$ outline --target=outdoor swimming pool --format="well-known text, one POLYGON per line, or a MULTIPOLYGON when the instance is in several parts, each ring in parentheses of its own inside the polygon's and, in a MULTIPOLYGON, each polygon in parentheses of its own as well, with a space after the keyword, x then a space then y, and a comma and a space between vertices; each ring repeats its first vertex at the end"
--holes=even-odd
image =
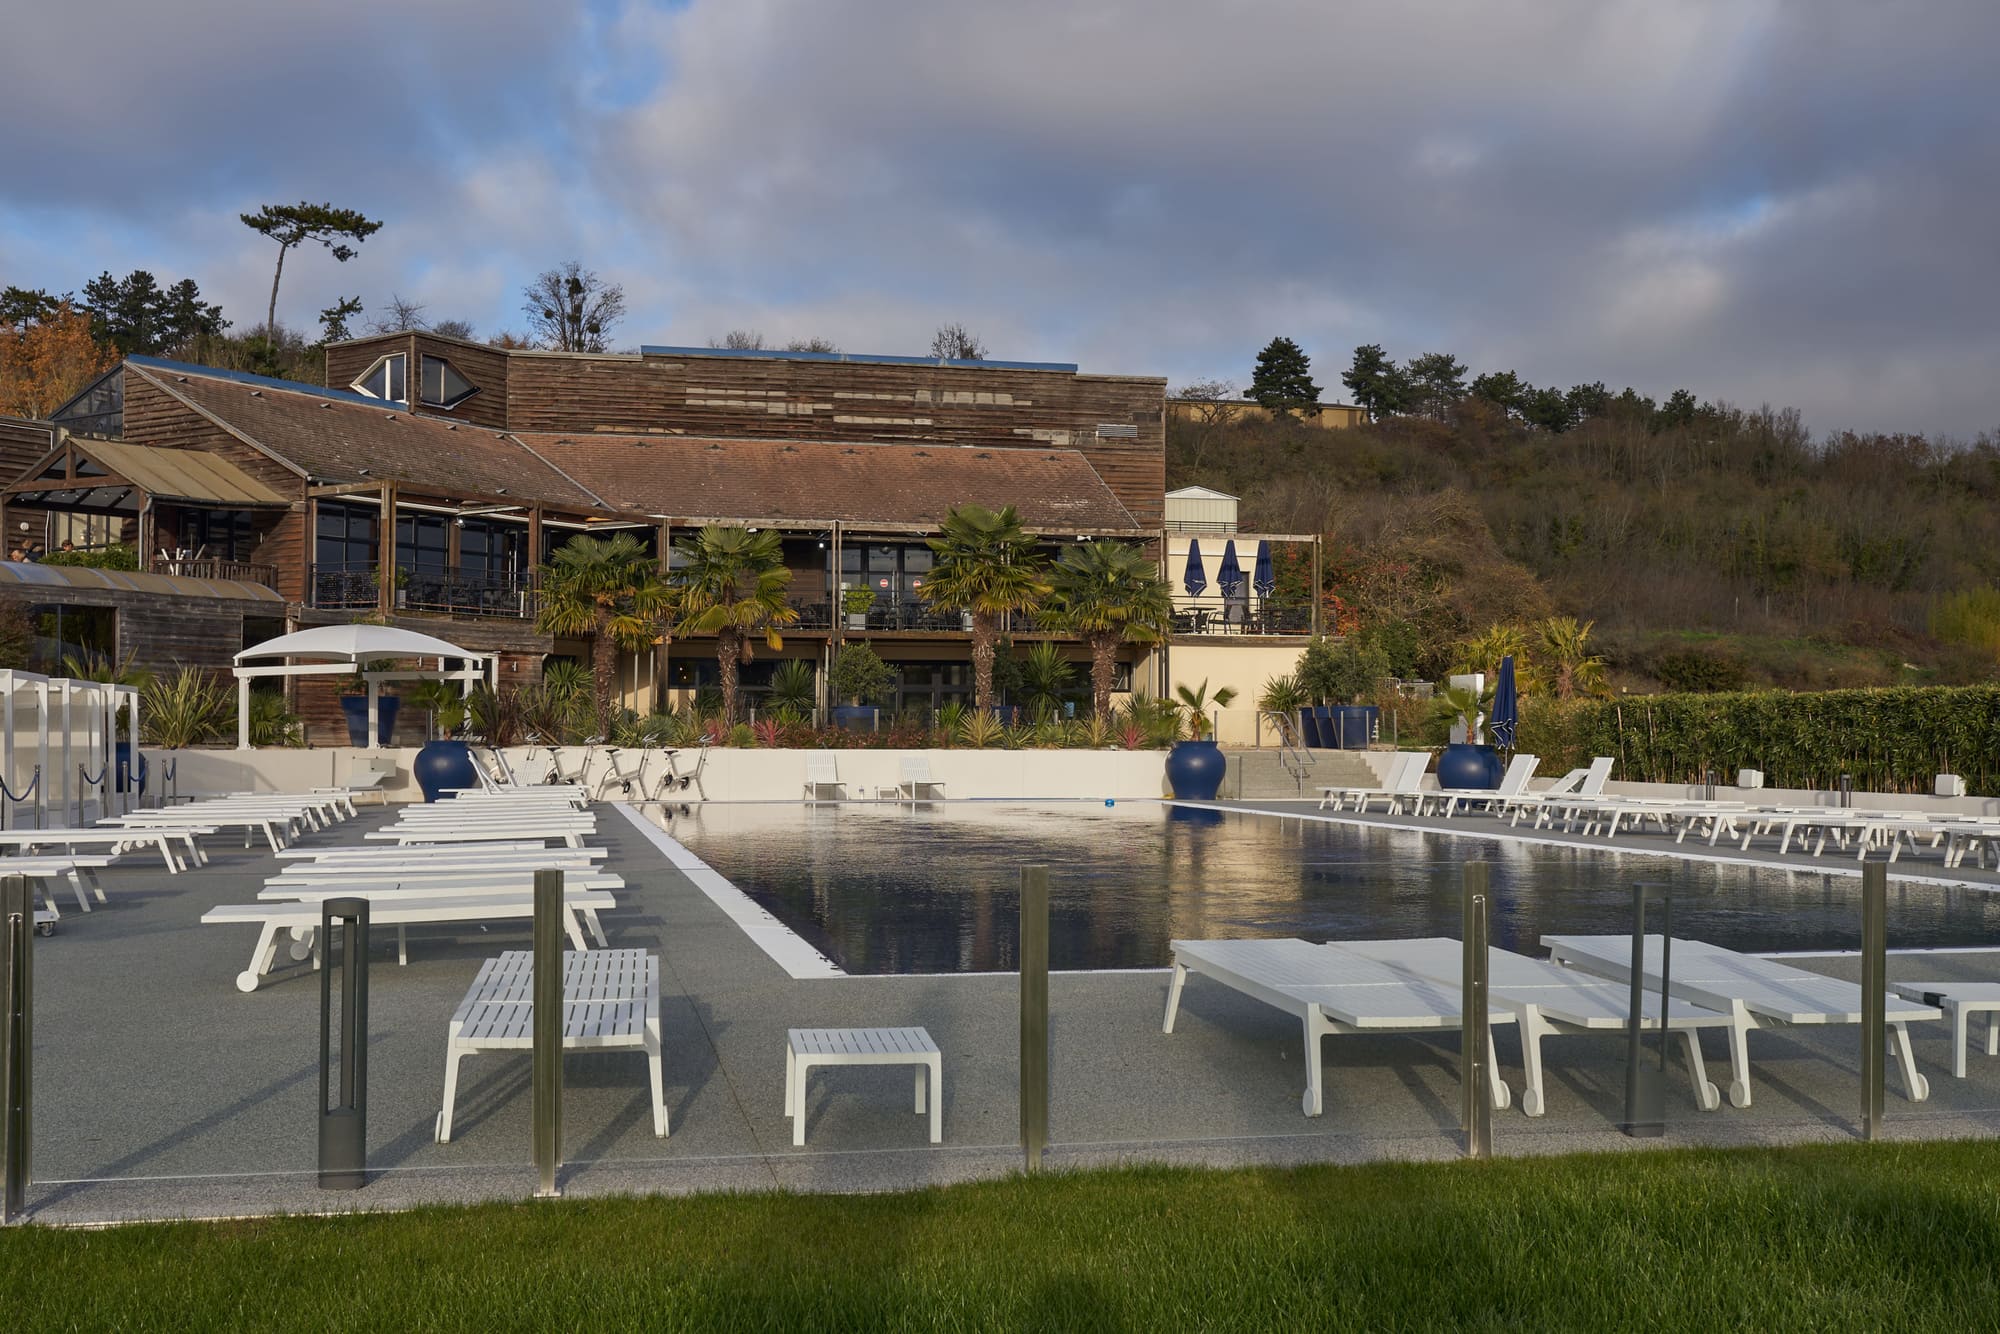
MULTIPOLYGON (((1011 970, 1016 964, 1020 867, 1046 863, 1051 875, 1051 966, 1060 969, 1155 967, 1167 964, 1175 937, 1297 936, 1319 940, 1459 934, 1462 862, 1477 857, 1492 865, 1492 943, 1536 954, 1543 934, 1630 931, 1631 885, 1644 879, 1672 886, 1674 933, 1742 950, 1848 949, 1859 945, 1859 880, 1851 877, 1444 837, 1243 813, 1180 810, 1150 802, 1123 802, 1112 808, 1091 804, 940 803, 917 807, 864 804, 716 804, 673 818, 669 831, 694 853, 849 973, 930 973, 1011 970)), ((1990 946, 2000 939, 2000 895, 1974 890, 1892 884, 1889 896, 1889 946, 1990 946)))

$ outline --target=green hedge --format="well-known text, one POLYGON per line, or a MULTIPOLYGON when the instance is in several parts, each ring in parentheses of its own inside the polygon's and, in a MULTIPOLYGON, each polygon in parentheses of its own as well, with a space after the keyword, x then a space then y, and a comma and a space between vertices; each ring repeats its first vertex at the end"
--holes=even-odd
POLYGON ((1596 755, 1615 756, 1617 780, 1693 784, 1712 768, 1728 783, 1740 767, 1764 771, 1767 786, 1829 790, 1847 773, 1858 790, 1929 793, 1936 773, 1959 773, 1972 793, 2000 794, 2000 685, 1975 686, 1836 690, 1812 693, 1758 692, 1640 696, 1600 701, 1526 700, 1516 740, 1520 750, 1542 756, 1544 772, 1585 765, 1596 755))

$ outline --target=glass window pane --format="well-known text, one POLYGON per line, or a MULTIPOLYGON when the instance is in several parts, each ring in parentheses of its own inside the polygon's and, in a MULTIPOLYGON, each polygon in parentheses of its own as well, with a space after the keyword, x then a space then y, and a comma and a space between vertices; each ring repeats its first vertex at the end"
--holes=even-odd
POLYGON ((872 573, 892 574, 896 572, 898 550, 895 546, 872 545, 867 548, 868 570, 872 573))
POLYGON ((406 385, 406 357, 400 355, 387 358, 387 366, 389 381, 389 392, 387 397, 396 401, 406 401, 407 396, 406 385))

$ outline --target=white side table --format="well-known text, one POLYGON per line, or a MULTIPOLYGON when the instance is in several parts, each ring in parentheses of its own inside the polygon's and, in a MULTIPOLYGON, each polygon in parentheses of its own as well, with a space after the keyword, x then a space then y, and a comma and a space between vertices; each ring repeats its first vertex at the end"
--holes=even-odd
POLYGON ((809 1071, 813 1066, 904 1064, 918 1066, 915 1076, 915 1111, 920 1115, 928 1110, 930 1143, 941 1143, 941 1053, 924 1028, 788 1029, 786 1061, 786 1113, 793 1121, 794 1145, 805 1144, 805 1096, 809 1071))

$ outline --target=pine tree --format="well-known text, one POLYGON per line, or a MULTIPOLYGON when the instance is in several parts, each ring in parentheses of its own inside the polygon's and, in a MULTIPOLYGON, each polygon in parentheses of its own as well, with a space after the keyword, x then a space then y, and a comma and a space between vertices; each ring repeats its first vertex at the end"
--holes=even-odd
POLYGON ((1381 345, 1369 344, 1355 348, 1352 366, 1341 378, 1355 404, 1367 410, 1374 419, 1408 410, 1413 394, 1409 378, 1395 362, 1387 357, 1381 345))
POLYGON ((1258 354, 1248 396, 1275 415, 1284 415, 1318 404, 1320 390, 1310 377, 1310 359, 1294 341, 1283 336, 1275 338, 1258 354))

